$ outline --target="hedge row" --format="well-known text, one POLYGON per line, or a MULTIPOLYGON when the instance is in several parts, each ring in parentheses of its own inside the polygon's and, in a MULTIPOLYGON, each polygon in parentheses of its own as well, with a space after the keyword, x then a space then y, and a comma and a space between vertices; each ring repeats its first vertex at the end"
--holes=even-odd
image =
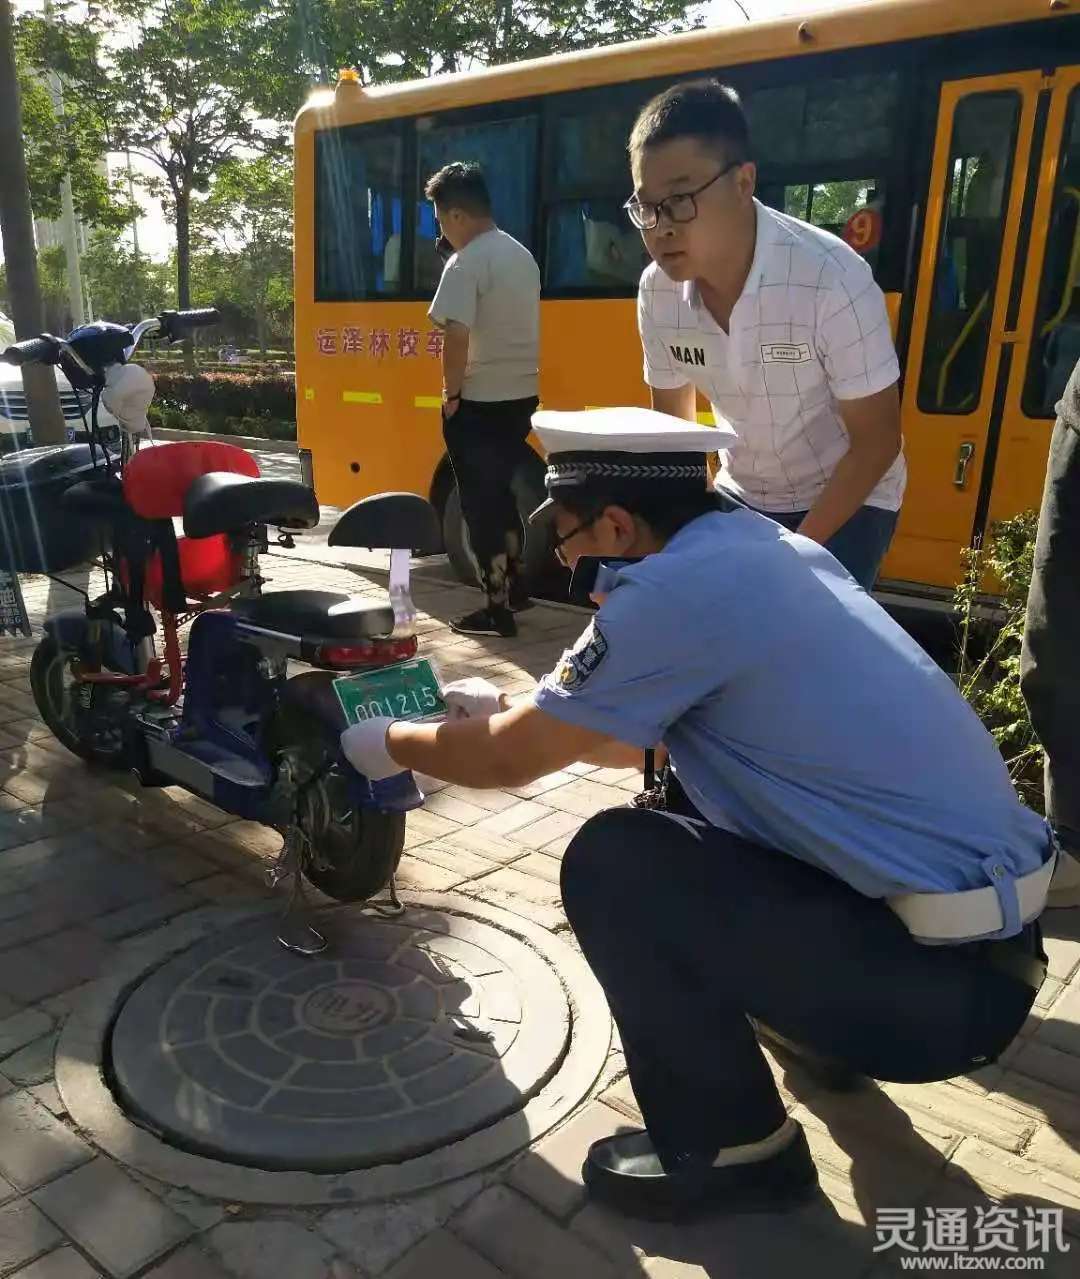
POLYGON ((159 372, 156 376, 157 398, 162 407, 185 413, 198 413, 209 419, 244 418, 295 422, 295 379, 283 374, 252 374, 236 372, 209 372, 205 373, 159 372))

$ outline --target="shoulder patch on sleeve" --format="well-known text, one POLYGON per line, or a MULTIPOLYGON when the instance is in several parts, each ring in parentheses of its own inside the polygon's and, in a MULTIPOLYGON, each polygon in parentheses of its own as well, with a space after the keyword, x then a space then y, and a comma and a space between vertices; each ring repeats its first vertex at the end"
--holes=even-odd
POLYGON ((608 641, 594 621, 583 633, 573 648, 565 652, 554 672, 554 682, 565 691, 575 691, 583 686, 600 665, 608 651, 608 641))

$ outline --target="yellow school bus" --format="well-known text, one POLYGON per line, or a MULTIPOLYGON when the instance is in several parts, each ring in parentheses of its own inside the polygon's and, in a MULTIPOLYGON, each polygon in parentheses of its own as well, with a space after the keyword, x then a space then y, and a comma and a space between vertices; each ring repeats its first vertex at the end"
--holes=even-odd
MULTIPOLYGON (((443 514, 447 550, 464 574, 459 508, 440 436, 440 337, 425 316, 439 273, 433 217, 421 194, 427 176, 449 160, 475 160, 486 168, 499 224, 535 252, 543 276, 541 390, 544 406, 563 409, 647 402, 633 305, 645 250, 619 207, 631 191, 625 144, 635 112, 653 93, 681 78, 711 72, 739 89, 749 114, 762 201, 840 234, 868 259, 888 299, 904 373, 902 403, 910 486, 881 584, 885 593, 932 605, 946 601, 961 572, 961 552, 992 522, 1038 505, 1055 402, 1080 354, 1080 0, 879 0, 860 6, 717 29, 401 85, 367 88, 345 72, 334 90, 317 92, 296 119, 295 266, 298 434, 321 501, 341 505, 381 490, 405 489, 429 495, 443 514)), ((519 501, 527 509, 542 489, 542 463, 528 451, 518 477, 519 501)), ((531 546, 534 567, 546 548, 531 546)))

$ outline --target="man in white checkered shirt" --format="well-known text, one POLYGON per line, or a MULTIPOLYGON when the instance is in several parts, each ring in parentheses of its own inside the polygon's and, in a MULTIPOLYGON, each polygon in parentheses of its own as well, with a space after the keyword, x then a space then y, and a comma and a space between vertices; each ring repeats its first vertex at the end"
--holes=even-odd
POLYGON ((775 212, 754 199, 756 174, 745 117, 735 91, 709 79, 676 86, 647 104, 636 123, 629 142, 636 193, 626 206, 654 261, 643 273, 637 314, 654 409, 695 421, 699 390, 737 433, 739 442, 722 454, 717 485, 782 524, 825 545, 866 589, 871 588, 892 537, 905 486, 897 386, 899 370, 884 299, 867 263, 839 238, 797 219, 775 212))

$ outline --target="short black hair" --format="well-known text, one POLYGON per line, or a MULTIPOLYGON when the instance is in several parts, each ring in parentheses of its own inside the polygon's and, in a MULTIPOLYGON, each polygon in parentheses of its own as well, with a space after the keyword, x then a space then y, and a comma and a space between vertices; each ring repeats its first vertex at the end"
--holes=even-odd
POLYGON ((455 162, 445 166, 428 179, 425 188, 425 196, 433 204, 444 209, 456 209, 479 217, 490 216, 492 209, 490 194, 481 167, 474 163, 455 162))
POLYGON ((558 492, 555 498, 556 505, 580 520, 600 515, 609 506, 618 506, 640 519, 659 537, 668 539, 688 524, 706 514, 733 509, 733 502, 713 490, 704 490, 698 495, 674 498, 654 493, 610 492, 591 491, 586 487, 558 492))
POLYGON ((630 135, 629 148, 632 159, 651 147, 682 138, 694 138, 704 145, 722 151, 726 161, 743 163, 751 158, 749 125, 737 92, 715 79, 700 79, 675 85, 651 100, 639 113, 630 135))

